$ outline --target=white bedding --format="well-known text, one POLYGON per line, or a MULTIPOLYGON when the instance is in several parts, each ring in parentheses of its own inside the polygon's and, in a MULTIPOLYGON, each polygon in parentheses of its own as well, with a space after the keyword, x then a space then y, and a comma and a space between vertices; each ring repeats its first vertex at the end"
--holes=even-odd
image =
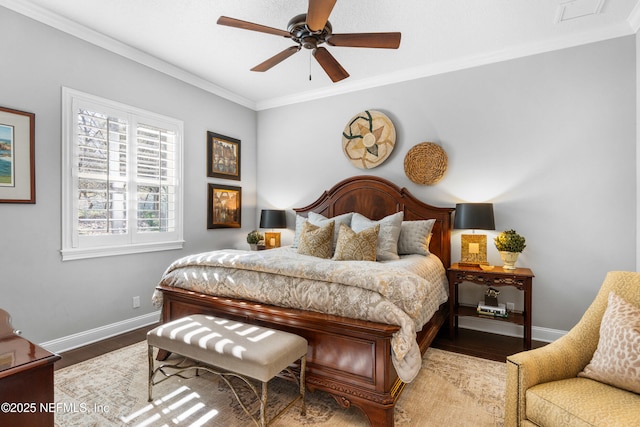
MULTIPOLYGON (((355 261, 335 261, 297 254, 294 248, 284 247, 265 251, 222 250, 197 254, 178 259, 169 266, 159 283, 164 286, 172 286, 212 295, 240 298, 278 306, 308 310, 401 326, 392 339, 392 361, 401 380, 411 382, 421 367, 421 355, 416 340, 416 334, 448 298, 448 288, 444 266, 436 256, 408 255, 398 260, 379 262, 355 261)), ((157 308, 162 305, 162 294, 157 290, 152 297, 157 308)))

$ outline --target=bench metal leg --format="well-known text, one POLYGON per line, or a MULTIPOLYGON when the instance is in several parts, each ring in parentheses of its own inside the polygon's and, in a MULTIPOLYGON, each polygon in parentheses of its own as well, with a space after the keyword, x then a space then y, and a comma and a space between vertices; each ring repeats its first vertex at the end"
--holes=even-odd
POLYGON ((262 382, 262 388, 260 396, 252 383, 248 379, 241 375, 230 372, 220 372, 207 365, 202 365, 195 361, 191 364, 185 365, 186 358, 182 361, 176 364, 163 364, 154 369, 153 346, 148 345, 148 401, 152 402, 152 390, 153 386, 168 379, 173 376, 177 376, 184 378, 181 373, 187 370, 194 369, 197 374, 200 369, 219 376, 228 385, 246 414, 260 427, 266 427, 286 411, 299 400, 301 400, 301 415, 306 417, 306 406, 305 401, 306 387, 305 383, 306 363, 306 355, 300 358, 300 374, 298 380, 290 368, 285 369, 294 380, 298 381, 299 389, 299 396, 292 401, 268 422, 266 415, 268 395, 268 382, 262 382), (255 418, 241 400, 239 395, 227 377, 235 377, 240 379, 253 391, 254 395, 260 399, 260 410, 259 421, 255 418), (154 375, 159 372, 165 377, 157 381, 154 380, 154 375), (177 371, 174 373, 167 373, 164 369, 171 369, 177 371))
POLYGON ((266 415, 266 407, 268 396, 268 383, 266 382, 262 382, 262 394, 260 400, 260 427, 265 427, 267 426, 266 415))
POLYGON ((153 351, 153 347, 150 345, 148 345, 148 401, 151 402, 152 400, 152 394, 153 380, 154 368, 153 351))
POLYGON ((299 381, 301 401, 301 415, 306 417, 306 405, 305 401, 306 387, 305 379, 306 371, 306 355, 301 357, 300 362, 301 360, 300 373, 300 377, 299 381))

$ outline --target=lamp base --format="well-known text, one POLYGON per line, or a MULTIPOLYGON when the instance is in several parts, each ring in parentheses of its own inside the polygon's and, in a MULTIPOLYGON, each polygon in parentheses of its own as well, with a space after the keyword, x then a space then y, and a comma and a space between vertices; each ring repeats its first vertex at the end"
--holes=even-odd
POLYGON ((276 248, 281 246, 281 233, 279 232, 266 232, 264 233, 265 237, 265 245, 266 249, 276 248))
POLYGON ((487 262, 458 262, 457 264, 462 267, 472 267, 481 268, 482 265, 487 266, 490 264, 487 262))
POLYGON ((487 257, 487 236, 480 234, 461 234, 461 254, 460 265, 474 265, 478 266, 484 264, 488 264, 487 257))

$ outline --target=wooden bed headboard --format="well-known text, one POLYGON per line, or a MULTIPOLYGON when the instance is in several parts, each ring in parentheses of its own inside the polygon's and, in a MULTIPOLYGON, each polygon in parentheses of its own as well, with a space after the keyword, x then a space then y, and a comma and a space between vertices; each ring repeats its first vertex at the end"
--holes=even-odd
POLYGON ((304 216, 309 212, 314 212, 329 217, 351 212, 357 212, 373 220, 378 220, 397 212, 404 211, 404 220, 435 219, 429 250, 440 258, 446 268, 450 267, 451 259, 450 235, 452 226, 451 217, 454 208, 441 208, 432 206, 418 200, 405 188, 402 188, 380 177, 363 175, 349 178, 342 181, 323 193, 316 201, 305 207, 293 209, 298 214, 304 216))

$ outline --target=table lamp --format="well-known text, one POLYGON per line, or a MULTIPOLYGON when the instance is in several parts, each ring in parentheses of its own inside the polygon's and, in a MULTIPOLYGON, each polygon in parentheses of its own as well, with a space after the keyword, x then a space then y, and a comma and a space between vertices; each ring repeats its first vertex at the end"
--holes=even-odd
MULTIPOLYGON (((286 215, 284 210, 262 210, 261 213, 260 224, 260 228, 276 229, 279 228, 286 228, 286 215)), ((280 242, 281 232, 265 232, 265 245, 267 249, 278 247, 280 247, 280 242)))
MULTIPOLYGON (((495 230, 495 224, 492 203, 460 203, 456 205, 454 224, 454 229, 483 230, 495 230)), ((480 234, 463 234, 461 237, 461 256, 460 265, 467 266, 473 266, 488 265, 487 258, 487 236, 480 234)))

